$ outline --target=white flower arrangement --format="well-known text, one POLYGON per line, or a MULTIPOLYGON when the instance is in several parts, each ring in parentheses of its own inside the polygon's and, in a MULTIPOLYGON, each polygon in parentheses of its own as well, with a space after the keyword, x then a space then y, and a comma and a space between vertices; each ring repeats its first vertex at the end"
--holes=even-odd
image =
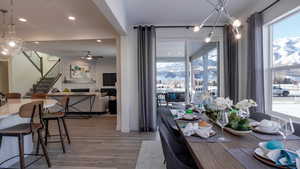
POLYGON ((211 108, 215 110, 220 111, 224 110, 229 109, 232 107, 233 103, 234 102, 227 97, 228 98, 220 97, 219 97, 214 100, 212 106, 211 104, 211 108))
POLYGON ((256 102, 251 99, 245 99, 243 100, 238 102, 234 107, 240 110, 247 110, 251 107, 255 107, 257 106, 256 102))

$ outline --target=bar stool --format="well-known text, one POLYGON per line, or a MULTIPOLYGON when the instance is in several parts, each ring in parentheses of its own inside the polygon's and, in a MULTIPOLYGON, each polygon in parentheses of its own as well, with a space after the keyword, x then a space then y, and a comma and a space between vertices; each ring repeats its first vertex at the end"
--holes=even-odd
POLYGON ((19 93, 9 93, 5 94, 8 100, 9 99, 20 99, 21 98, 21 94, 19 93))
POLYGON ((54 143, 61 142, 61 144, 63 152, 63 153, 67 152, 65 150, 64 138, 65 139, 62 133, 61 122, 62 122, 64 128, 65 136, 67 137, 68 143, 69 145, 71 142, 69 134, 65 120, 65 112, 66 114, 69 110, 69 98, 67 95, 60 100, 58 101, 58 105, 64 108, 64 111, 60 112, 54 112, 44 113, 43 118, 43 122, 44 120, 46 128, 45 139, 44 137, 46 146, 49 143, 54 143), (49 128, 49 121, 50 121, 53 120, 57 121, 57 125, 58 125, 60 141, 56 141, 48 142, 48 137, 54 136, 56 135, 50 135, 49 128))
POLYGON ((0 163, 0 166, 5 163, 17 157, 19 157, 20 161, 20 168, 23 169, 31 165, 35 162, 39 160, 43 157, 45 157, 47 164, 50 169, 51 165, 47 150, 42 137, 41 130, 44 128, 41 117, 42 113, 43 102, 41 101, 35 101, 37 102, 33 102, 26 104, 22 105, 19 110, 19 116, 23 118, 30 118, 30 123, 20 124, 19 124, 15 126, 0 130, 0 136, 18 137, 19 151, 19 155, 17 155, 6 160, 0 163), (38 136, 38 142, 35 154, 24 154, 24 136, 34 133, 35 132, 37 132, 38 136), (25 162, 24 155, 39 156, 39 158, 31 163, 29 165, 25 166, 25 162), (43 152, 43 154, 39 154, 39 146, 41 145, 43 152), (38 122, 33 122, 37 119, 38 122))

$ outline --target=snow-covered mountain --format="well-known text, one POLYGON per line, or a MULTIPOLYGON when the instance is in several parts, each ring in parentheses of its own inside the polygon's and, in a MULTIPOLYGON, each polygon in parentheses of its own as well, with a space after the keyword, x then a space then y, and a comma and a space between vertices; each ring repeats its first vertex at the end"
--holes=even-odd
POLYGON ((293 37, 291 38, 285 38, 279 39, 274 41, 273 46, 273 51, 274 55, 273 62, 274 66, 290 65, 295 64, 300 64, 300 37, 293 37))

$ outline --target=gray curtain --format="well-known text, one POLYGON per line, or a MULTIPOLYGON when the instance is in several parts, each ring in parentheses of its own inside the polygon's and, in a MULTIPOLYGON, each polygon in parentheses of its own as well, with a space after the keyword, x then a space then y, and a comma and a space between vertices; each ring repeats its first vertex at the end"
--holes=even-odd
POLYGON ((261 112, 265 112, 264 86, 264 82, 263 61, 263 18, 262 14, 258 13, 253 13, 248 20, 248 71, 247 92, 248 98, 252 99, 257 102, 257 107, 252 109, 252 111, 261 112))
POLYGON ((228 97, 233 100, 234 104, 238 101, 238 97, 239 93, 238 94, 239 79, 238 74, 239 76, 238 69, 238 42, 235 38, 234 36, 233 27, 230 25, 225 25, 224 30, 224 71, 225 97, 228 97))
POLYGON ((155 65, 156 51, 155 53, 156 45, 156 34, 154 26, 138 26, 137 30, 138 36, 138 79, 139 83, 138 87, 139 113, 139 125, 140 131, 147 132, 156 131, 156 114, 155 93, 155 86, 156 82, 155 77, 155 65))

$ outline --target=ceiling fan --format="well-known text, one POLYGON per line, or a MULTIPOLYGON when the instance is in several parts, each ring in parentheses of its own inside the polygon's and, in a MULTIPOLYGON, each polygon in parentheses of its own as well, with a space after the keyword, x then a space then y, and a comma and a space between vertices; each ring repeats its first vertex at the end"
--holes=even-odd
POLYGON ((85 57, 81 57, 81 59, 92 60, 96 60, 104 58, 103 56, 93 56, 91 53, 91 51, 87 51, 87 55, 85 57))

